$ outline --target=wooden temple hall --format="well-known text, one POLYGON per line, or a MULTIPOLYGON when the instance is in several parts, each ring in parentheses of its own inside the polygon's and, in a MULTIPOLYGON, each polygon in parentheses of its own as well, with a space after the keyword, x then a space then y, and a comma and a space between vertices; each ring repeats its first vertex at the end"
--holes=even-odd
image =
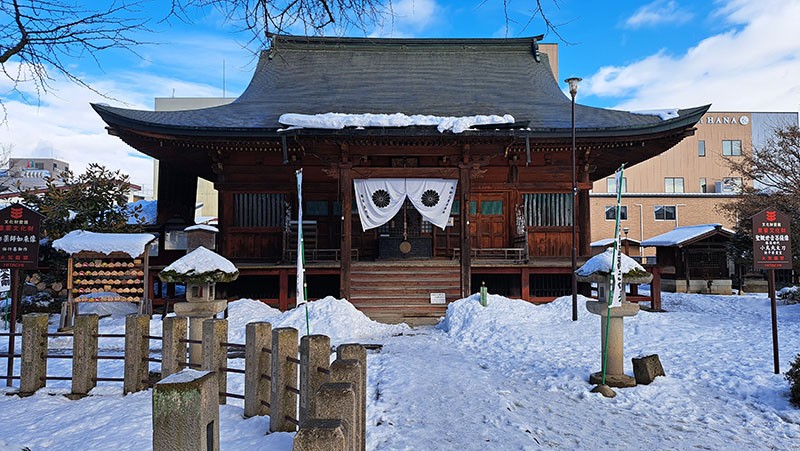
MULTIPOLYGON (((572 103, 554 76, 547 54, 539 50, 539 37, 508 39, 393 39, 275 36, 262 54, 251 83, 238 99, 227 105, 195 110, 154 112, 93 105, 114 136, 159 161, 158 208, 159 255, 151 258, 152 273, 184 253, 164 249, 164 236, 193 224, 197 176, 212 181, 219 194, 218 252, 236 264, 242 276, 219 289, 227 298, 254 297, 286 309, 294 304, 298 199, 295 173, 302 168, 306 274, 309 298, 342 296, 373 318, 391 321, 440 316, 448 303, 477 291, 484 282, 491 292, 538 302, 571 293, 572 211, 572 103)), ((623 163, 630 166, 662 153, 690 134, 708 106, 677 110, 670 118, 576 105, 575 114, 578 193, 577 214, 579 266, 590 254, 589 191, 594 181, 608 177, 623 163)))

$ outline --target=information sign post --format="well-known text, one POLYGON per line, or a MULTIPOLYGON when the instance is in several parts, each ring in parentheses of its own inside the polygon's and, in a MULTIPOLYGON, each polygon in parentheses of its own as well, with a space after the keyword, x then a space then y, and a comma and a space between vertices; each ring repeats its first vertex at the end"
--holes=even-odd
POLYGON ((753 248, 754 268, 758 270, 768 270, 769 276, 769 291, 771 302, 771 311, 774 365, 774 374, 780 374, 777 323, 777 314, 775 288, 775 269, 792 269, 792 259, 790 221, 789 215, 775 209, 769 208, 758 213, 752 217, 753 248))
POLYGON ((20 204, 13 204, 0 211, 0 268, 6 268, 11 269, 11 308, 9 322, 9 336, 7 374, 7 386, 11 386, 12 382, 15 342, 17 308, 19 304, 20 293, 19 289, 20 271, 24 269, 38 269, 39 242, 41 237, 41 223, 42 215, 20 204))

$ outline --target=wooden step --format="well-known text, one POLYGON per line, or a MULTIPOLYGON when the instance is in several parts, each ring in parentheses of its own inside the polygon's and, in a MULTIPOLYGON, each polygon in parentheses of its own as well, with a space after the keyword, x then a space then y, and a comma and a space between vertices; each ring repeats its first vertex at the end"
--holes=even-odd
POLYGON ((376 321, 394 323, 405 322, 411 324, 434 324, 446 313, 447 305, 430 303, 430 293, 445 293, 448 303, 460 298, 460 268, 456 262, 437 260, 429 262, 421 261, 364 262, 354 263, 351 269, 350 303, 376 321))

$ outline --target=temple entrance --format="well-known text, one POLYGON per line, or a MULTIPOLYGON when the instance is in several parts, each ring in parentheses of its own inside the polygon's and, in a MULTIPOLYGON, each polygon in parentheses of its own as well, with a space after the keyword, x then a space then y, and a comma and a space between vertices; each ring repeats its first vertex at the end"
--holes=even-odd
POLYGON ((502 193, 479 193, 472 196, 469 214, 471 243, 473 248, 485 249, 490 248, 501 248, 508 247, 508 230, 506 224, 505 211, 507 207, 506 196, 502 193))
POLYGON ((431 258, 433 254, 432 232, 433 224, 423 219, 421 215, 407 198, 400 211, 387 223, 377 228, 378 234, 378 259, 387 259, 431 258))

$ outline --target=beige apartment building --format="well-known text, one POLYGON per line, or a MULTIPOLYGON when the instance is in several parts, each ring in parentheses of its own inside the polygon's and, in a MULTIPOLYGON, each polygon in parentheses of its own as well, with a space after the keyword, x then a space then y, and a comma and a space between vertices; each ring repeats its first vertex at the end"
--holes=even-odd
MULTIPOLYGON (((696 134, 685 139, 672 149, 624 171, 622 202, 620 225, 623 235, 633 240, 641 241, 669 231, 678 226, 718 223, 731 229, 734 224, 720 211, 719 206, 735 198, 744 184, 752 182, 731 171, 725 159, 744 158, 752 149, 762 146, 773 134, 773 130, 790 125, 798 125, 798 114, 794 112, 708 112, 698 124, 696 134)), ((613 177, 594 183, 591 195, 591 220, 592 242, 613 237, 615 224, 616 184, 613 177)), ((632 249, 630 255, 654 256, 654 248, 632 249)))

